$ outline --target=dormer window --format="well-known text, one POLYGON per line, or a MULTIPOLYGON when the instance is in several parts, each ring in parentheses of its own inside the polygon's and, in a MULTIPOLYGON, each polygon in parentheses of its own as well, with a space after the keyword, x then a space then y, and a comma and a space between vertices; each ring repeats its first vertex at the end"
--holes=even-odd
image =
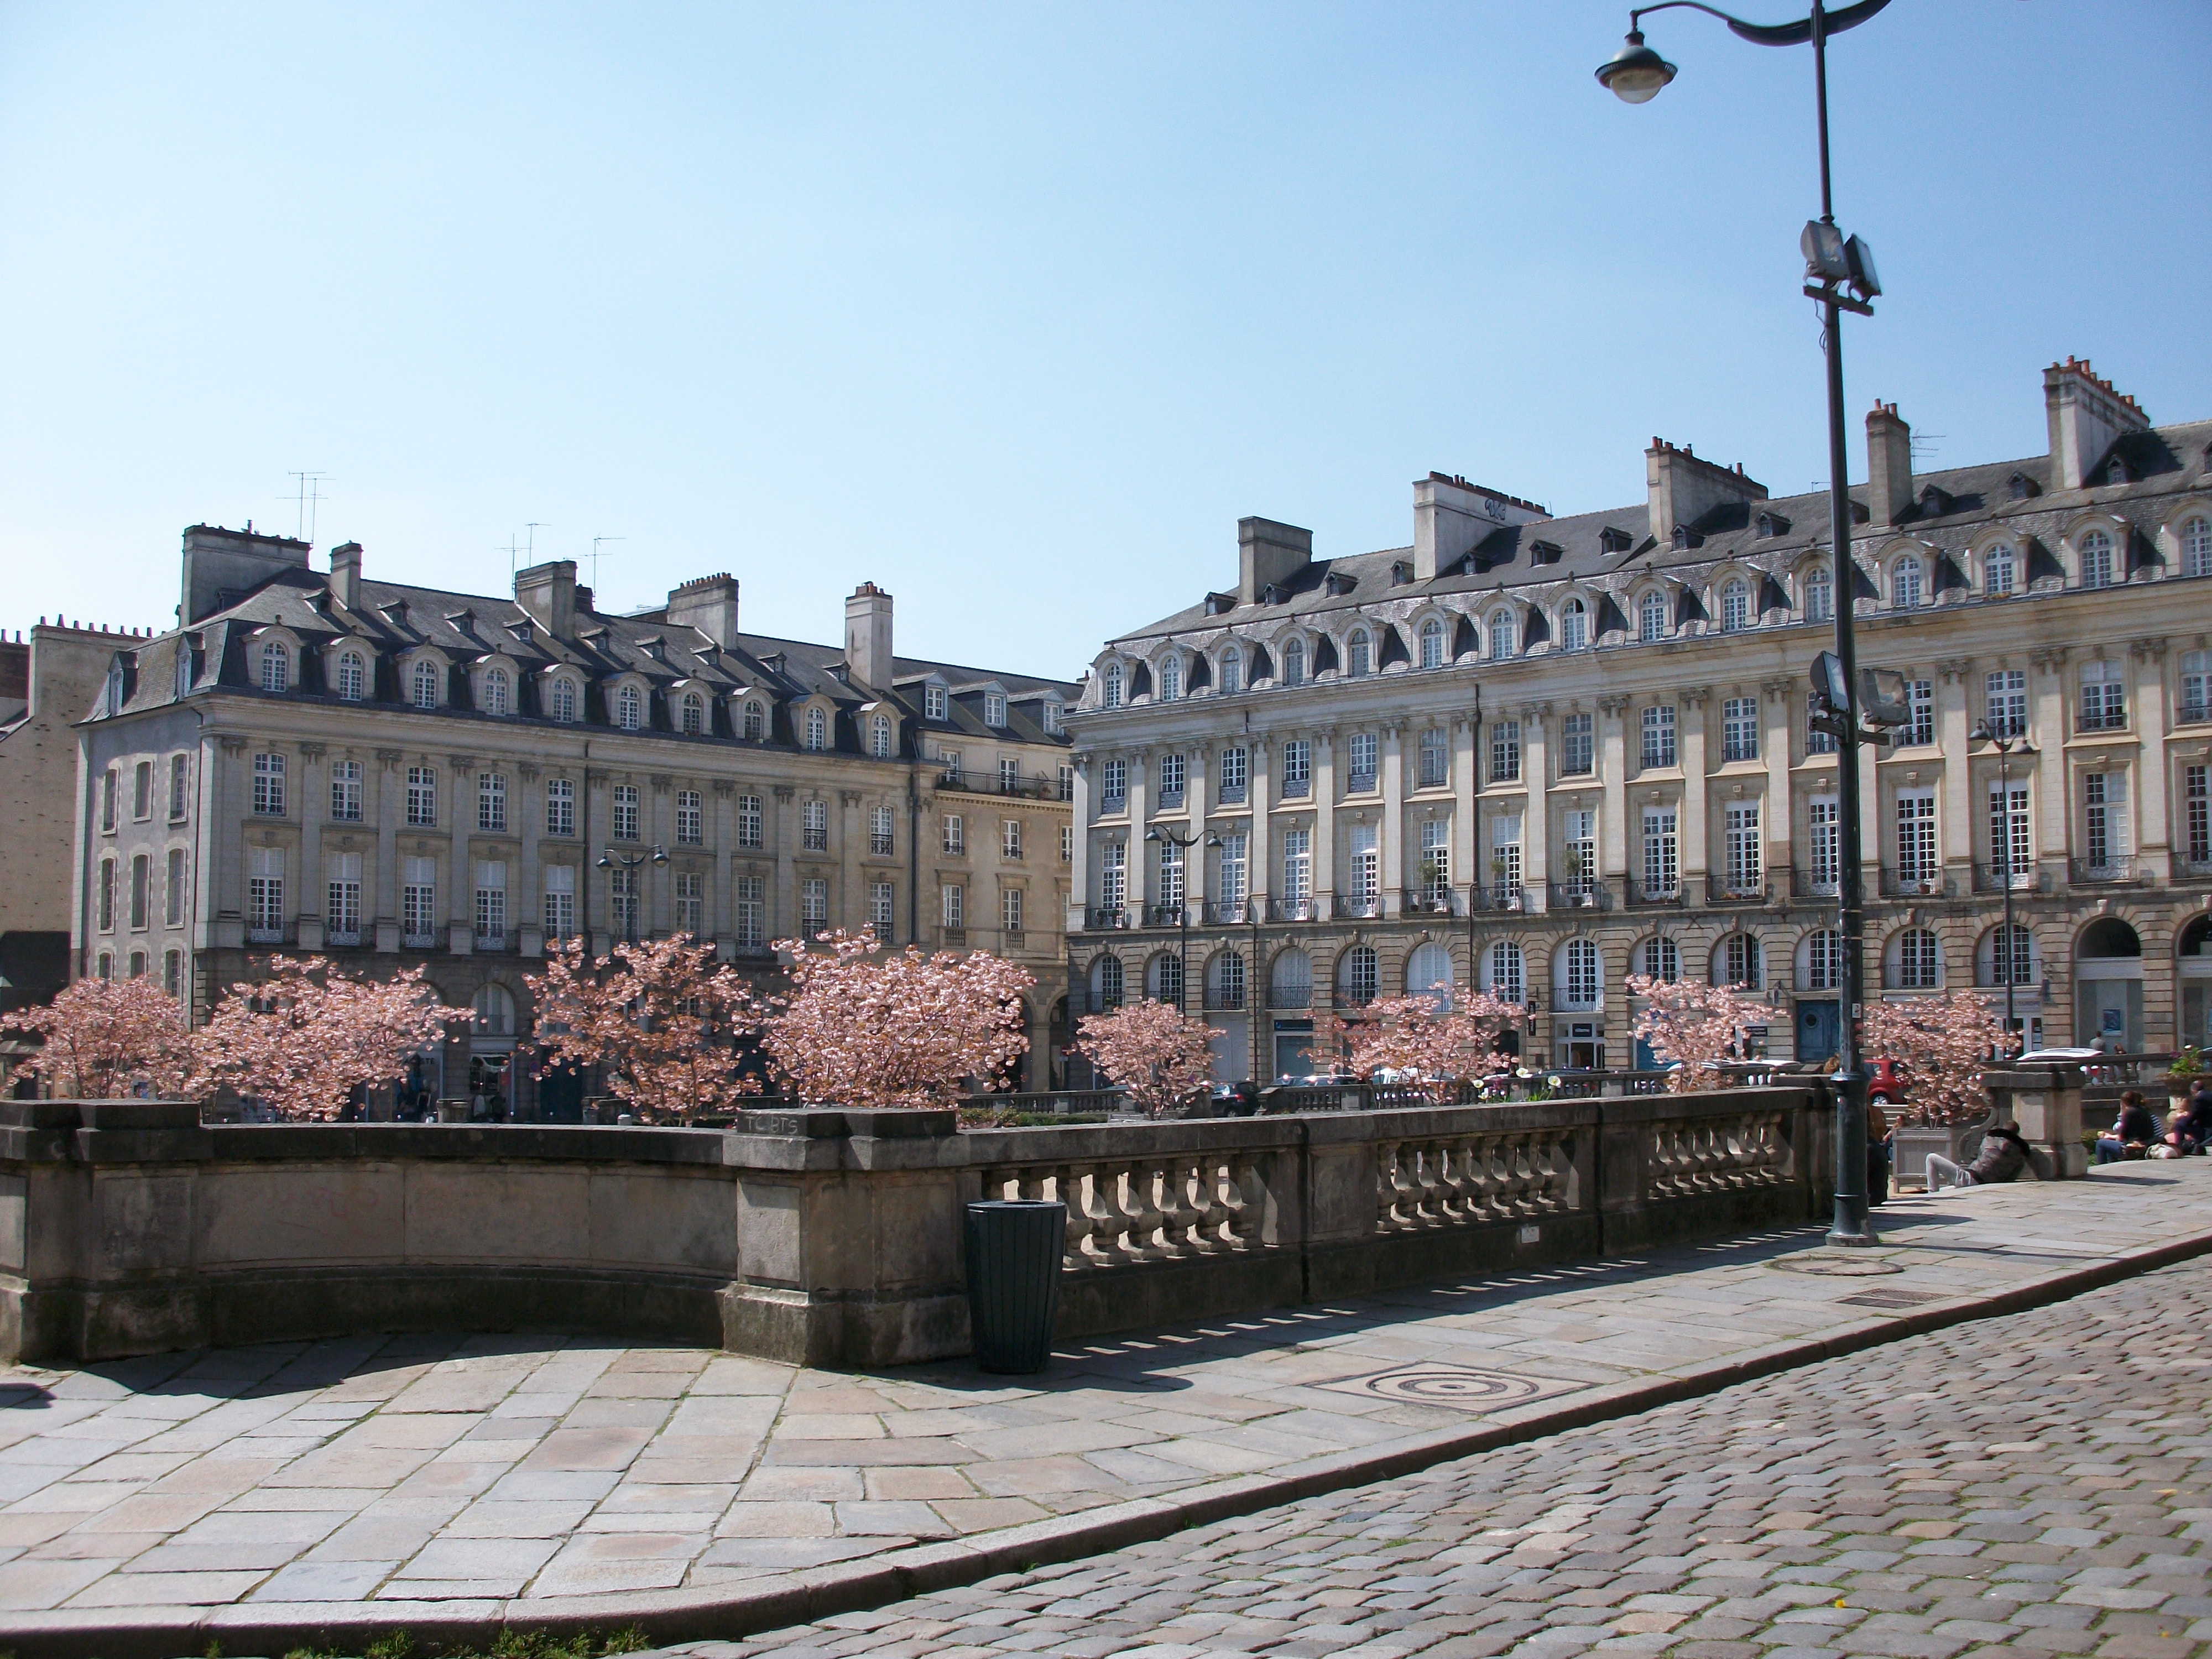
POLYGON ((574 724, 578 719, 578 687, 575 681, 565 675, 555 677, 549 684, 546 701, 550 718, 557 724, 574 724))
MULTIPOLYGON (((986 692, 983 701, 984 720, 986 726, 994 728, 1004 728, 1007 720, 1007 702, 1004 694, 994 691, 986 692)), ((1171 697, 1175 694, 1166 690, 1170 676, 1179 678, 1179 665, 1172 657, 1163 669, 1164 696, 1171 697)))
POLYGON ((1331 571, 1325 579, 1325 591, 1332 596, 1340 596, 1351 592, 1356 586, 1356 580, 1348 574, 1331 571))
POLYGON ((1223 695, 1233 695, 1243 690, 1243 659, 1239 650, 1232 645, 1223 653, 1220 664, 1220 690, 1223 695))
POLYGON ((1723 586, 1720 597, 1721 624, 1723 632, 1741 631, 1748 626, 1750 598, 1748 584, 1740 578, 1731 578, 1723 586))
POLYGON ((1537 565, 1548 565, 1557 563, 1564 557, 1564 549, 1558 544, 1548 541, 1539 540, 1530 543, 1531 562, 1537 565))
POLYGON ((872 757, 879 760, 889 760, 894 757, 892 724, 887 715, 878 712, 872 718, 870 723, 870 750, 872 757))
POLYGON ((2124 484, 2131 481, 2126 462, 2122 456, 2116 454, 2110 459, 2106 470, 2106 481, 2108 486, 2124 484))
POLYGON ((290 683, 290 658, 289 649, 282 641, 270 641, 260 647, 259 678, 260 689, 266 692, 283 693, 289 690, 290 683))
MULTIPOLYGON (((931 721, 945 721, 948 717, 949 700, 946 688, 937 684, 930 684, 925 688, 925 716, 931 721)), ((1118 704, 1119 697, 1117 694, 1109 706, 1118 704)), ((1114 671, 1118 686, 1118 670, 1114 671)))
POLYGON ((333 676, 333 689, 341 700, 357 702, 364 700, 367 680, 366 661, 360 652, 348 649, 338 654, 333 676))
MULTIPOLYGON (((1109 663, 1102 672, 1101 705, 1108 709, 1121 707, 1124 696, 1124 679, 1121 666, 1117 663, 1109 663)), ((931 688, 932 719, 943 719, 940 712, 943 703, 942 693, 936 688, 931 688)))
POLYGON ((2115 578, 2114 550, 2112 538, 2103 530, 2090 530, 2081 540, 2081 586, 2086 588, 2102 588, 2113 586, 2115 578))
POLYGON ((1936 485, 1930 483, 1923 489, 1919 502, 1919 513, 1922 517, 1942 516, 1951 509, 1952 497, 1936 485))
POLYGON ((506 668, 495 666, 485 672, 483 683, 483 712, 495 716, 505 716, 512 711, 512 689, 510 678, 506 668))
POLYGON ((641 639, 637 643, 642 651, 655 660, 665 662, 666 659, 665 642, 660 636, 647 636, 641 639))
POLYGON ((1424 621, 1419 631, 1421 667, 1425 671, 1439 668, 1444 665, 1445 653, 1444 627, 1441 619, 1432 617, 1424 621))
POLYGON ((1588 644, 1588 611, 1579 598, 1570 598, 1562 607, 1560 638, 1562 650, 1576 651, 1586 648, 1588 644))
POLYGON ((1757 535, 1762 538, 1772 538, 1787 533, 1791 526, 1791 520, 1771 511, 1759 513, 1756 521, 1757 535))
POLYGON ((1667 597, 1662 591, 1654 589, 1646 592, 1638 603, 1639 640, 1644 642, 1657 642, 1668 638, 1669 632, 1667 597))
POLYGON ((1208 616, 1215 616, 1225 614, 1236 607, 1236 595, 1221 592, 1207 592, 1204 604, 1204 613, 1208 616))
POLYGON ((1283 589, 1278 584, 1268 584, 1261 590, 1260 599, 1261 604, 1273 606, 1283 603, 1286 596, 1283 589))
POLYGON ((1042 729, 1049 736, 1058 736, 1063 734, 1063 706, 1056 700, 1048 699, 1041 704, 1042 729))
POLYGON ((1372 661, 1370 639, 1366 630, 1363 628, 1354 629, 1349 637, 1346 647, 1346 672, 1350 678, 1362 678, 1370 672, 1372 661))
POLYGON ((1413 567, 1410 562, 1401 560, 1394 562, 1390 568, 1390 584, 1394 586, 1409 584, 1414 580, 1413 567))
POLYGON ((764 740, 767 733, 767 711, 763 702, 757 700, 750 700, 744 704, 742 719, 742 734, 745 740, 757 742, 764 740))
POLYGON ((421 659, 415 664, 411 675, 410 694, 413 706, 420 709, 434 709, 442 704, 440 665, 428 659, 421 659))
POLYGON ((1687 526, 1678 524, 1673 527, 1671 534, 1671 547, 1676 550, 1686 550, 1695 545, 1692 533, 1687 526))
POLYGON ((1607 526, 1600 530, 1599 546, 1601 552, 1610 555, 1626 552, 1634 545, 1634 539, 1628 532, 1615 527, 1607 526))
POLYGON ((615 702, 615 725, 620 729, 631 732, 641 730, 643 724, 643 698, 635 685, 625 684, 619 689, 615 702))
POLYGON ((695 690, 684 693, 680 704, 680 728, 684 735, 695 736, 702 735, 705 726, 705 706, 703 697, 695 690))
POLYGON ((823 751, 828 748, 828 721, 824 712, 819 706, 808 708, 805 721, 805 747, 811 751, 823 751))
POLYGON ((1293 638, 1285 642, 1282 648, 1282 670, 1279 682, 1285 686, 1297 686, 1304 683, 1305 676, 1305 648, 1302 639, 1293 638))

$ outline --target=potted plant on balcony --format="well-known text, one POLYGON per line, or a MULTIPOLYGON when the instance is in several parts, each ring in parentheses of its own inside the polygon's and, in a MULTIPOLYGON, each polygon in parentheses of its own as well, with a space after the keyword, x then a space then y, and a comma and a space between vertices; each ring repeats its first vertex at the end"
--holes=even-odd
POLYGON ((1565 877, 1570 905, 1578 908, 1588 908, 1595 903, 1595 896, 1583 880, 1585 872, 1583 858, 1580 849, 1571 846, 1565 849, 1562 860, 1562 871, 1565 877))

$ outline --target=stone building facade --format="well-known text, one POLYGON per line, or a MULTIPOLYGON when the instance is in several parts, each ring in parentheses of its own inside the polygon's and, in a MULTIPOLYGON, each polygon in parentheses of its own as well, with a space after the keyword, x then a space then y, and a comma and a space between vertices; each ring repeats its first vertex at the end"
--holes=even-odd
POLYGON ((894 655, 891 596, 866 583, 848 601, 843 644, 826 647, 739 631, 738 582, 724 574, 684 584, 650 611, 603 616, 565 560, 520 572, 511 598, 459 593, 369 580, 357 544, 333 549, 328 572, 312 570, 305 543, 201 526, 185 532, 179 628, 111 651, 80 737, 72 936, 77 973, 156 975, 203 1018, 213 999, 273 952, 320 952, 357 969, 421 964, 444 1001, 476 1009, 475 1027, 423 1060, 422 1088, 506 1095, 526 1114, 540 1103, 512 1052, 530 1025, 526 977, 550 944, 580 933, 601 954, 615 941, 689 933, 771 976, 775 939, 839 927, 933 948, 994 951, 1032 969, 1030 1077, 1042 1081, 1062 1001, 1072 781, 1062 713, 1077 686, 894 655))
MULTIPOLYGON (((1832 1051, 1838 1023, 1837 757, 1808 722, 1808 667, 1833 633, 1826 495, 1774 498, 1750 477, 1655 439, 1642 503, 1568 517, 1453 476, 1417 482, 1411 546, 1316 560, 1309 532, 1255 518, 1242 521, 1237 583, 1107 646, 1075 714, 1077 854, 1068 926, 1072 982, 1084 1007, 1181 990, 1216 1024, 1218 1066, 1226 1077, 1304 1072, 1314 1009, 1470 981, 1526 1003, 1525 1050, 1549 1065, 1633 1063, 1626 976, 1648 971, 1746 984, 1768 1001, 1770 1052, 1815 1059, 1832 1051)), ((1908 427, 1892 404, 1868 416, 1870 479, 1851 491, 1860 662, 1903 672, 1914 718, 1893 746, 1862 749, 1869 987, 1891 998, 2006 982, 2030 1042, 2059 1045, 2109 1035, 2137 1051, 2211 1038, 2212 421, 2160 428, 2081 362, 2045 373, 2046 454, 1915 477, 1908 427)))

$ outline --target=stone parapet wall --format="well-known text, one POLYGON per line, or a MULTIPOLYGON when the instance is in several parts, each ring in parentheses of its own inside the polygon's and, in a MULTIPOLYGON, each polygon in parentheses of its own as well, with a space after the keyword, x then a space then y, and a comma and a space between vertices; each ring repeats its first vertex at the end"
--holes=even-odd
POLYGON ((952 1112, 754 1111, 726 1130, 404 1124, 205 1126, 189 1103, 0 1102, 0 1355, 33 1360, 96 1359, 178 1348, 405 1328, 564 1328, 705 1345, 798 1363, 883 1365, 958 1355, 969 1347, 960 1206, 980 1196, 1056 1196, 1069 1206, 1060 1334, 1066 1339, 1231 1314, 1820 1218, 1828 1185, 1828 1116, 1818 1090, 1796 1086, 1691 1096, 962 1132, 952 1112))

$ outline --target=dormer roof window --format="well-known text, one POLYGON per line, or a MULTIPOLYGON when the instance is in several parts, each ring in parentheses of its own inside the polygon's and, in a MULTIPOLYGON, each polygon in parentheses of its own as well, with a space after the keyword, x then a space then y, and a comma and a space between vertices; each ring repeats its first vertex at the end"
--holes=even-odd
POLYGON ((1634 538, 1628 532, 1613 526, 1607 526, 1601 529, 1599 536, 1599 546, 1601 552, 1610 555, 1626 552, 1634 545, 1634 538))
POLYGON ((1564 556, 1564 550, 1559 544, 1536 539, 1530 544, 1530 553, 1532 562, 1537 565, 1547 565, 1559 562, 1564 556))
POLYGON ((1390 585, 1394 586, 1406 585, 1413 581, 1414 578, 1413 566, 1410 561, 1400 560, 1393 562, 1390 568, 1390 585))
POLYGON ((2106 469, 2106 482, 2108 486, 2124 484, 2132 481, 2124 457, 2116 453, 2110 458, 2106 469))
POLYGON ((2008 489, 2009 498, 2015 501, 2028 499, 2040 493, 2034 481, 2023 473, 2014 472, 2009 476, 2008 489))
POLYGON ((1759 514, 1756 521, 1756 532, 1759 538, 1771 538, 1786 534, 1791 527, 1791 522, 1789 519, 1773 512, 1768 511, 1759 514))
POLYGON ((1210 591, 1206 596, 1204 603, 1204 613, 1208 616, 1217 616, 1225 614, 1236 608, 1237 599, 1234 594, 1210 591))
POLYGON ((656 635, 641 637, 637 642, 640 649, 656 661, 665 662, 666 659, 665 643, 663 638, 656 635))
POLYGON ((1349 574, 1331 570, 1326 577, 1324 584, 1326 592, 1332 596, 1340 596, 1351 592, 1356 586, 1356 580, 1349 574))
POLYGON ((1945 491, 1932 483, 1923 487, 1919 501, 1920 515, 1925 517, 1941 516, 1950 510, 1954 499, 1945 491))
POLYGON ((1671 546, 1675 550, 1685 550, 1696 547, 1701 540, 1689 527, 1677 523, 1673 528, 1671 534, 1671 546))
POLYGON ((405 600, 395 599, 379 603, 376 608, 393 627, 404 629, 408 624, 408 607, 405 600))
POLYGON ((1284 602, 1285 596, 1282 588, 1277 584, 1268 584, 1261 590, 1260 603, 1268 605, 1279 605, 1284 602))

